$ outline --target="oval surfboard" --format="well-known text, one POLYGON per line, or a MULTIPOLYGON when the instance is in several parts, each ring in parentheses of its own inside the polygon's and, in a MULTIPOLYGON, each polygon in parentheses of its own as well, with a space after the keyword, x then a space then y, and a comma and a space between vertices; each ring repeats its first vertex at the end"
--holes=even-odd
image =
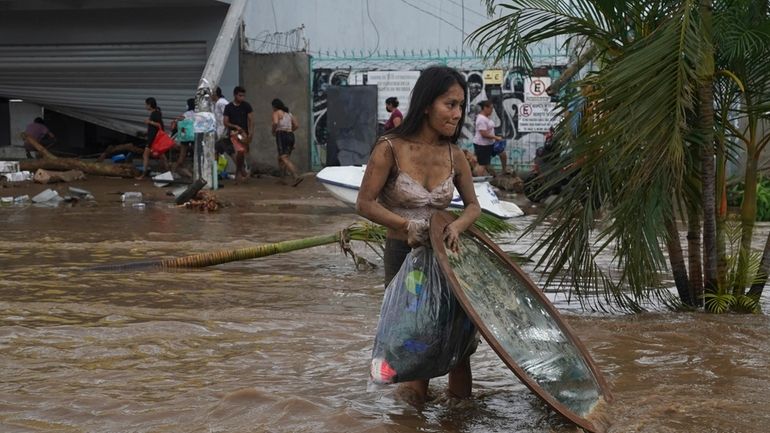
POLYGON ((579 426, 593 433, 602 433, 605 428, 599 408, 603 403, 611 401, 611 395, 606 382, 583 345, 560 316, 557 310, 529 277, 492 241, 472 226, 460 238, 460 252, 456 254, 446 250, 443 240, 443 231, 456 217, 446 212, 437 212, 431 219, 431 242, 438 261, 456 297, 483 337, 502 360, 521 381, 555 410, 579 426))

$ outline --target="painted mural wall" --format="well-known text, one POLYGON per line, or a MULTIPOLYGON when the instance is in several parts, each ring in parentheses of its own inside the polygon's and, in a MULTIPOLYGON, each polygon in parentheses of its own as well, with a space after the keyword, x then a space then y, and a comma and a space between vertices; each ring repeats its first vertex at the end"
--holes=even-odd
MULTIPOLYGON (((494 110, 492 118, 496 126, 496 133, 506 138, 509 166, 518 171, 527 171, 531 169, 537 148, 543 146, 545 133, 556 120, 552 111, 556 104, 544 93, 551 81, 559 77, 566 66, 556 66, 538 69, 533 77, 529 77, 516 70, 468 70, 462 71, 468 81, 467 112, 459 144, 464 148, 472 149, 472 139, 475 132, 475 120, 479 110, 478 102, 489 100, 493 102, 494 110)), ((327 109, 326 90, 330 85, 339 86, 363 84, 361 77, 368 71, 328 68, 320 68, 312 70, 312 156, 313 170, 322 168, 328 141, 328 132, 326 124, 326 113, 327 109)), ((384 101, 391 94, 380 94, 377 99, 384 101)), ((371 71, 381 76, 384 71, 371 71)), ((405 106, 401 96, 405 93, 401 92, 399 99, 405 106)), ((496 157, 493 163, 500 164, 496 157)))

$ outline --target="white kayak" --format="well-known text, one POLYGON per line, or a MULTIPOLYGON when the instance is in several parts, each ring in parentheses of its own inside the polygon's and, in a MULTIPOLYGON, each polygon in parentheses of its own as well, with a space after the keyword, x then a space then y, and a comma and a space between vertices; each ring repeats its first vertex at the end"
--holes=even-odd
MULTIPOLYGON (((316 174, 316 178, 330 193, 333 197, 351 206, 355 206, 359 189, 362 181, 366 166, 338 166, 336 167, 326 167, 316 174)), ((478 181, 474 181, 474 188, 480 205, 483 211, 503 219, 517 217, 523 215, 523 211, 515 204, 510 202, 499 200, 487 178, 483 178, 478 181)), ((456 189, 449 208, 463 209, 464 205, 456 189)))

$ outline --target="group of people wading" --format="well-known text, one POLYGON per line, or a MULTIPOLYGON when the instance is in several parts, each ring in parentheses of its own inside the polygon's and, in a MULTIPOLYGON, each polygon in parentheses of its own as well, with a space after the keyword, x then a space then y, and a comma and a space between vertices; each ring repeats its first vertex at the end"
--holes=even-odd
MULTIPOLYGON (((246 164, 250 146, 255 132, 253 108, 245 99, 246 89, 237 85, 233 91, 233 101, 229 102, 223 97, 221 89, 217 87, 212 96, 216 126, 216 154, 217 158, 224 154, 230 155, 235 163, 235 181, 244 181, 250 177, 246 164)), ((295 146, 294 132, 298 129, 298 122, 286 105, 279 99, 272 99, 271 133, 275 136, 279 166, 282 172, 292 176, 292 186, 297 185, 304 179, 290 158, 295 146)), ((157 156, 160 160, 162 167, 167 168, 166 154, 152 150, 159 132, 164 130, 163 114, 155 98, 150 97, 145 100, 145 107, 149 114, 145 122, 147 129, 146 141, 138 145, 142 148, 143 162, 143 171, 140 180, 148 176, 150 156, 157 156)), ((191 151, 192 142, 180 141, 176 146, 181 154, 174 169, 182 167, 185 155, 191 151)), ((175 119, 172 129, 177 129, 177 122, 195 117, 194 99, 188 99, 188 111, 175 119)))

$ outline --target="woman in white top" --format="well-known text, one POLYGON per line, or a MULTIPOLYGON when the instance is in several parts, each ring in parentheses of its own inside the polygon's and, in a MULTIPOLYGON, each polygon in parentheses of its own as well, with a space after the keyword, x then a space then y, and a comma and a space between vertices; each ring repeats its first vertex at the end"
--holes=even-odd
POLYGON ((290 160, 290 156, 294 148, 295 141, 294 132, 298 127, 297 121, 286 106, 281 100, 276 98, 271 103, 273 111, 272 116, 272 132, 276 139, 278 155, 278 164, 281 169, 289 172, 293 178, 292 186, 296 186, 304 179, 300 175, 296 167, 290 160))
POLYGON ((491 101, 482 101, 479 105, 481 110, 476 119, 475 124, 475 133, 473 141, 474 145, 474 152, 477 158, 478 162, 489 174, 493 173, 491 165, 491 160, 493 156, 494 146, 496 141, 502 140, 502 137, 495 135, 495 124, 490 118, 493 111, 493 106, 491 101))

